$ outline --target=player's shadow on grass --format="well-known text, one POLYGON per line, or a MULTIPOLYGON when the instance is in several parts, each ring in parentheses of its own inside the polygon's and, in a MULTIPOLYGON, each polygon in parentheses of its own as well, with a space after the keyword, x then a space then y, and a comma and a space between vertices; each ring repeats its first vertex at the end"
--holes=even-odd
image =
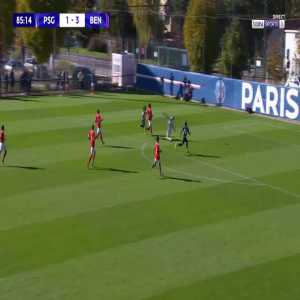
POLYGON ((137 174, 140 172, 129 170, 120 169, 112 168, 97 168, 97 167, 91 170, 105 171, 112 172, 127 174, 137 174))
POLYGON ((18 96, 20 97, 13 96, 9 96, 5 97, 5 95, 2 99, 1 97, 1 100, 5 100, 8 101, 12 100, 13 101, 28 102, 40 102, 40 101, 32 99, 28 99, 27 97, 31 97, 31 98, 34 96, 18 96))
POLYGON ((214 158, 218 159, 216 158, 221 158, 221 156, 215 155, 198 154, 195 154, 191 153, 187 156, 194 157, 209 158, 214 158))
POLYGON ((45 168, 36 167, 32 166, 28 166, 14 165, 3 165, 3 167, 10 168, 20 169, 29 170, 45 170, 45 168))
POLYGON ((168 180, 172 180, 185 182, 194 183, 202 183, 202 181, 194 179, 185 178, 177 177, 165 176, 160 179, 168 180))
POLYGON ((162 135, 159 135, 161 139, 169 142, 181 142, 181 139, 176 138, 172 138, 172 140, 167 139, 166 136, 162 135))
POLYGON ((120 149, 131 150, 136 148, 128 146, 114 145, 106 145, 107 147, 116 149, 120 149))
POLYGON ((81 94, 83 95, 77 94, 68 94, 70 95, 65 95, 69 98, 91 98, 92 96, 88 94, 81 94))
MULTIPOLYGON (((121 101, 132 102, 144 104, 149 103, 149 100, 143 99, 138 99, 126 98, 122 96, 123 97, 116 100, 121 101)), ((181 104, 181 101, 173 101, 169 99, 165 98, 167 99, 163 101, 161 100, 155 100, 155 103, 165 104, 168 105, 172 105, 177 104, 175 103, 181 104)), ((101 98, 107 99, 106 95, 104 96, 100 96, 96 95, 101 98)), ((188 104, 192 104, 194 103, 190 103, 188 104)), ((157 94, 160 96, 162 95, 157 94)), ((184 102, 187 103, 189 102, 184 102)), ((153 94, 152 95, 153 97, 153 94)))

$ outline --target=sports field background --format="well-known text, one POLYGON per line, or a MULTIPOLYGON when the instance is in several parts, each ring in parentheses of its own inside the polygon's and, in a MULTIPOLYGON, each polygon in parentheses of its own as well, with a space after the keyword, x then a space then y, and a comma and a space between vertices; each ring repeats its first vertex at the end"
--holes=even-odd
POLYGON ((218 299, 222 300, 243 299, 253 300, 298 299, 300 295, 299 275, 300 255, 300 188, 299 184, 300 126, 223 109, 177 102, 157 96, 131 94, 101 93, 93 97, 86 95, 18 98, 0 102, 0 123, 6 124, 8 153, 6 166, 0 166, 0 300, 66 299, 71 300, 107 300, 218 299), (163 114, 175 114, 177 129, 187 120, 192 131, 191 148, 192 155, 166 141, 161 142, 164 179, 160 179, 158 170, 151 170, 154 139, 139 128, 141 107, 150 102, 154 107, 154 133, 164 135, 167 121, 163 114), (98 107, 102 111, 106 146, 98 145, 95 170, 87 170, 88 144, 87 135, 98 107))

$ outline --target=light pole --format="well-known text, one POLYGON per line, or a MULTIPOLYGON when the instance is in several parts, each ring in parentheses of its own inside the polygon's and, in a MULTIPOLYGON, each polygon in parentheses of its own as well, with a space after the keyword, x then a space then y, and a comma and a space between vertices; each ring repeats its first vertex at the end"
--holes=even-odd
MULTIPOLYGON (((264 81, 266 81, 267 73, 267 33, 266 28, 264 28, 263 37, 263 48, 264 66, 264 81)), ((267 17, 268 11, 268 4, 267 0, 264 0, 264 19, 268 18, 267 17)))

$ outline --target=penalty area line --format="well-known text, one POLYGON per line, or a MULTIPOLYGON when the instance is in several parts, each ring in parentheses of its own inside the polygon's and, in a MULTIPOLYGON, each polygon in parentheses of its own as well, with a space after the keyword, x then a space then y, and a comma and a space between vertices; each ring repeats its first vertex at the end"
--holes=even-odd
MULTIPOLYGON (((269 184, 255 178, 252 178, 240 173, 233 171, 217 165, 211 163, 200 161, 197 160, 197 162, 201 164, 209 167, 214 168, 228 174, 233 175, 242 179, 251 181, 254 183, 252 184, 247 184, 250 185, 259 186, 263 187, 267 187, 271 189, 282 193, 295 198, 299 199, 300 195, 296 193, 291 192, 285 189, 275 185, 269 184)), ((232 183, 240 183, 241 185, 241 182, 232 181, 234 182, 232 183)), ((196 161, 195 159, 191 158, 194 161, 196 161)))
MULTIPOLYGON (((164 164, 162 169, 168 170, 175 173, 189 177, 191 179, 195 178, 200 180, 202 179, 215 182, 222 184, 226 184, 231 183, 240 185, 255 186, 263 186, 264 184, 256 182, 250 183, 252 182, 244 182, 227 180, 211 177, 193 174, 189 172, 186 172, 182 171, 169 167, 168 166, 164 164)), ((147 161, 151 163, 152 163, 152 160, 148 157, 147 156, 145 152, 148 143, 144 143, 141 147, 141 156, 147 161)), ((246 179, 245 177, 242 179, 246 179)))

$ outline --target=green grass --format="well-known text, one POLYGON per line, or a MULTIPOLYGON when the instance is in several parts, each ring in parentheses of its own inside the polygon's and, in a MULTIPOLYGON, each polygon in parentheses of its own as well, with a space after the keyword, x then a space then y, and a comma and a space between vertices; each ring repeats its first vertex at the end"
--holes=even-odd
MULTIPOLYGON (((77 47, 73 47, 68 50, 67 48, 61 48, 62 53, 67 53, 85 56, 91 57, 103 60, 111 60, 111 54, 97 51, 92 51, 88 49, 84 48, 77 47)), ((158 64, 158 63, 157 59, 141 59, 141 62, 147 64, 154 64, 154 65, 158 64)))
POLYGON ((8 153, 6 165, 0 167, 0 300, 68 299, 73 300, 135 300, 139 299, 156 300, 208 299, 215 300, 249 299, 264 300, 298 299, 300 295, 299 279, 300 247, 300 192, 299 179, 300 135, 299 126, 243 113, 179 102, 157 96, 132 94, 100 93, 93 97, 86 95, 20 98, 0 101, 0 123, 6 124, 8 153), (190 147, 192 155, 187 155, 184 150, 165 140, 161 141, 164 178, 160 179, 158 170, 151 170, 154 139, 139 128, 139 118, 142 106, 149 102, 153 104, 155 118, 154 129, 156 134, 164 135, 166 127, 165 113, 173 113, 178 129, 185 120, 189 121, 192 132, 190 147), (93 171, 86 168, 88 149, 87 133, 98 107, 103 112, 106 145, 98 145, 96 167, 93 171))
MULTIPOLYGON (((99 59, 105 60, 109 60, 111 59, 111 55, 109 53, 105 53, 96 51, 92 51, 85 48, 77 48, 73 47, 69 49, 69 52, 70 54, 75 54, 85 56, 87 56, 99 59)), ((61 50, 65 53, 67 53, 68 51, 66 48, 62 48, 61 50)))

